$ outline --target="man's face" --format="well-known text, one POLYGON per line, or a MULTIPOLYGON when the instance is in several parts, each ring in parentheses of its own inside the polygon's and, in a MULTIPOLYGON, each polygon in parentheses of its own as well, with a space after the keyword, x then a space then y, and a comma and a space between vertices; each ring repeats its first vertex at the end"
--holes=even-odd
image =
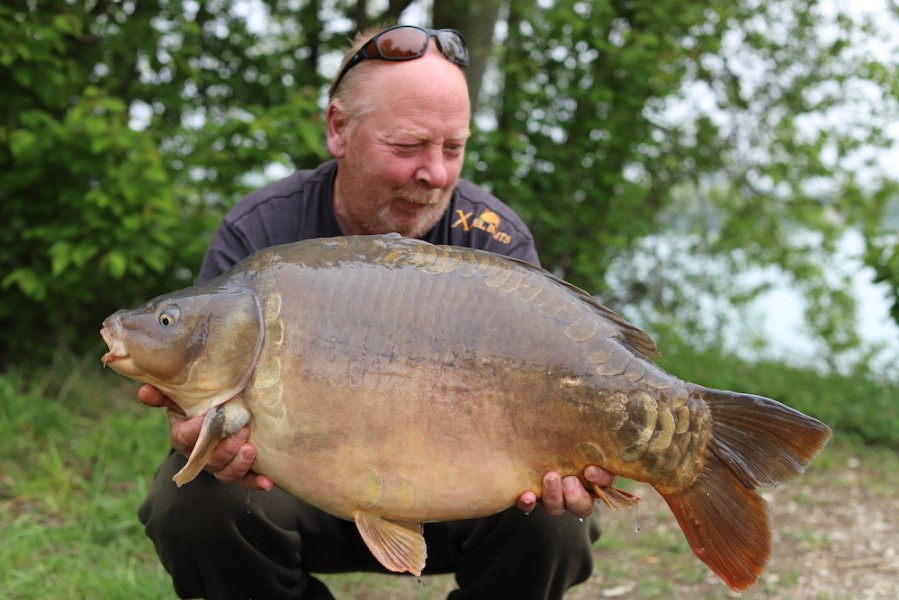
MULTIPOLYGON (((430 53, 419 59, 398 63, 373 62, 365 80, 366 97, 370 98, 368 108, 352 127, 335 127, 329 122, 329 148, 338 160, 338 172, 335 187, 335 214, 345 234, 368 234, 398 232, 407 237, 420 237, 432 227, 445 211, 460 174, 469 130, 470 111, 467 86, 462 71, 438 54, 430 53)), ((329 121, 340 118, 329 109, 329 121)))

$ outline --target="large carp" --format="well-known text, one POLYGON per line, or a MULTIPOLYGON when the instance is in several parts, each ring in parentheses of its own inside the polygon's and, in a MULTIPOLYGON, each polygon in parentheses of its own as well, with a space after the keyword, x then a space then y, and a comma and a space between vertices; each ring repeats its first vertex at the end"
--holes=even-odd
MULTIPOLYGON (((671 376, 648 359, 659 354, 653 340, 586 293, 532 265, 482 251, 433 245, 392 235, 310 240, 271 248, 253 254, 221 276, 108 317, 101 332, 109 348, 102 361, 121 374, 158 387, 191 416, 206 415, 199 440, 184 469, 174 477, 178 486, 191 480, 204 467, 215 443, 248 423, 258 455, 253 466, 289 492, 331 514, 354 521, 372 553, 390 570, 420 574, 426 554, 420 523, 486 516, 510 508, 523 491, 541 492, 541 476, 549 470, 582 478, 586 465, 598 465, 614 473, 651 484, 667 501, 696 555, 735 590, 745 590, 759 578, 771 550, 767 507, 756 486, 776 485, 798 476, 830 438, 828 426, 768 398, 709 389, 671 376)), ((593 491, 612 506, 625 506, 638 499, 612 487, 593 491)))

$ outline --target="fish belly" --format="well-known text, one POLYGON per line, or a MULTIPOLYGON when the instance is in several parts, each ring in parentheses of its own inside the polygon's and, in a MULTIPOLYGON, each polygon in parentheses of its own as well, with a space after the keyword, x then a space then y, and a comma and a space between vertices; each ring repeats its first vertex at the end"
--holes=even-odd
MULTIPOLYGON (((541 476, 549 470, 580 475, 587 464, 606 465, 643 434, 635 415, 656 402, 637 386, 656 377, 656 387, 670 387, 672 381, 610 336, 618 330, 565 288, 530 268, 504 262, 483 267, 512 268, 498 278, 457 262, 454 269, 427 268, 414 261, 390 268, 347 259, 313 269, 284 266, 269 273, 266 318, 276 343, 267 342, 254 387, 248 392, 256 419, 252 439, 258 448, 257 469, 297 496, 333 514, 346 518, 359 508, 370 509, 396 520, 433 521, 489 515, 511 506, 524 490, 541 493, 541 476), (622 415, 630 411, 630 430, 621 427, 622 415)), ((629 470, 643 480, 647 477, 632 465, 618 465, 620 472, 629 470)))

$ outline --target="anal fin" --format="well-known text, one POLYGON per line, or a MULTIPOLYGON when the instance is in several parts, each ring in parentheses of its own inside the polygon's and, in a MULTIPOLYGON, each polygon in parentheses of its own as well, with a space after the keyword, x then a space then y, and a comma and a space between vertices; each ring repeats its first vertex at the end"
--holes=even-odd
POLYGON ((420 531, 420 525, 400 523, 386 520, 379 515, 360 510, 353 513, 356 525, 364 541, 372 553, 384 567, 393 572, 408 572, 419 577, 425 565, 426 553, 426 543, 420 531))

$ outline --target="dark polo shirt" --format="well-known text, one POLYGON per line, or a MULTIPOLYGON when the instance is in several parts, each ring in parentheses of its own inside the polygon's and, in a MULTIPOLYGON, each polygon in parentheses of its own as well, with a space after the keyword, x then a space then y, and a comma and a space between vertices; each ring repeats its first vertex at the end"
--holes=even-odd
MULTIPOLYGON (((307 239, 340 236, 345 234, 339 228, 333 209, 333 185, 338 165, 333 159, 312 170, 302 170, 253 192, 241 200, 225 217, 216 232, 204 258, 198 280, 204 281, 222 273, 251 253, 264 248, 307 239)), ((447 212, 421 239, 433 243, 475 248, 517 258, 540 265, 532 235, 518 216, 500 200, 471 182, 461 179, 452 195, 447 212)))

